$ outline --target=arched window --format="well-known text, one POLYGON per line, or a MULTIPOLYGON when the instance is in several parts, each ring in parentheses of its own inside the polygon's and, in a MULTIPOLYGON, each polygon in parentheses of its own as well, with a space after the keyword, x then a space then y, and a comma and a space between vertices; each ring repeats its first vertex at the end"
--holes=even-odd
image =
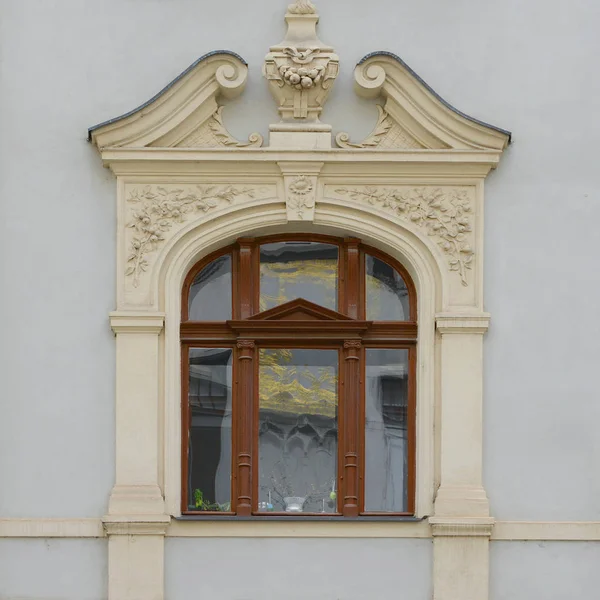
POLYGON ((182 512, 187 514, 288 515, 292 514, 352 517, 382 514, 413 515, 415 502, 415 371, 417 335, 416 302, 413 284, 401 264, 356 240, 300 235, 289 237, 243 239, 199 262, 186 277, 182 297, 182 512))

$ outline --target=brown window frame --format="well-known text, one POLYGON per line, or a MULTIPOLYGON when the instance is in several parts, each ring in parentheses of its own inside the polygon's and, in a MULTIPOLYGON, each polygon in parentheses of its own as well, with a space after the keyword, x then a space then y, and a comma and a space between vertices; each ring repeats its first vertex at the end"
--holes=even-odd
POLYGON ((258 512, 258 462, 253 458, 258 456, 258 361, 256 357, 260 348, 330 348, 339 350, 338 481, 337 513, 328 513, 327 517, 413 516, 415 511, 416 442, 416 383, 417 307, 415 286, 405 268, 396 260, 354 238, 338 238, 320 235, 295 234, 238 239, 236 243, 209 254, 190 270, 183 284, 181 312, 182 439, 181 508, 183 515, 210 516, 308 516, 312 513, 295 514, 258 512), (365 451, 365 357, 367 348, 407 349, 409 365, 408 380, 408 504, 406 512, 368 512, 364 511, 365 451), (189 348, 233 348, 232 381, 232 487, 230 512, 195 511, 188 508, 188 450, 190 430, 189 381, 189 348), (287 241, 321 242, 338 246, 338 310, 334 311, 303 300, 295 300, 258 313, 260 289, 260 248, 262 244, 287 241), (200 271, 215 259, 226 254, 232 255, 232 319, 222 322, 188 321, 188 304, 191 285, 200 271), (366 321, 366 254, 383 261, 398 271, 407 286, 410 312, 408 321, 366 321), (286 311, 306 312, 307 318, 287 317, 286 311))

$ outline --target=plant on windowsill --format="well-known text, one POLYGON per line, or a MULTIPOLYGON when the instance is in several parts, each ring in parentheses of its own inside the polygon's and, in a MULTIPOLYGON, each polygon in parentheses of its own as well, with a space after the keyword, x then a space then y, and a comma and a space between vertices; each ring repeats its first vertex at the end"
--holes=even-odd
POLYGON ((231 502, 219 503, 216 502, 212 503, 207 499, 206 500, 203 493, 200 489, 196 488, 193 492, 194 500, 194 509, 202 511, 210 511, 229 512, 231 509, 231 502))

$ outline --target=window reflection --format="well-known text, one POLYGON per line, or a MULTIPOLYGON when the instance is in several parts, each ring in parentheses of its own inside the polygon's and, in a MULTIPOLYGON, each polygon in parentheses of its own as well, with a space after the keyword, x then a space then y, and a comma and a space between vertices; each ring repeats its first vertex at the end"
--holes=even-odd
POLYGON ((338 410, 338 352, 334 350, 294 349, 261 349, 259 353, 259 511, 336 513, 337 485, 336 481, 338 432, 337 414, 338 410))
POLYGON ((263 311, 297 298, 302 298, 331 309, 337 309, 338 286, 338 246, 314 242, 303 242, 295 241, 264 244, 260 246, 260 310, 263 311))
POLYGON ((232 379, 232 349, 194 348, 189 350, 189 390, 190 428, 188 456, 188 497, 190 510, 230 511, 231 496, 232 399, 231 387, 232 379))
POLYGON ((371 255, 366 255, 366 274, 367 320, 397 320, 402 321, 409 320, 410 316, 408 290, 403 279, 396 269, 385 262, 371 255))
POLYGON ((365 510, 375 512, 405 512, 407 508, 408 457, 408 349, 366 349, 365 427, 365 510))
POLYGON ((231 255, 224 255, 211 262, 197 274, 190 288, 188 310, 188 319, 196 321, 224 321, 232 318, 232 281, 231 277, 232 265, 231 255))

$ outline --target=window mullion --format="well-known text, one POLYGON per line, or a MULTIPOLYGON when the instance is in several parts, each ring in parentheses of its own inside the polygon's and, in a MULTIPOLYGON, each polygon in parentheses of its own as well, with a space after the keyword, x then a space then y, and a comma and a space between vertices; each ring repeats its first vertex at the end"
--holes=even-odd
POLYGON ((359 239, 350 238, 345 241, 345 267, 346 275, 344 279, 345 285, 345 289, 344 293, 345 303, 341 310, 348 316, 355 319, 359 319, 360 309, 360 258, 359 239))

